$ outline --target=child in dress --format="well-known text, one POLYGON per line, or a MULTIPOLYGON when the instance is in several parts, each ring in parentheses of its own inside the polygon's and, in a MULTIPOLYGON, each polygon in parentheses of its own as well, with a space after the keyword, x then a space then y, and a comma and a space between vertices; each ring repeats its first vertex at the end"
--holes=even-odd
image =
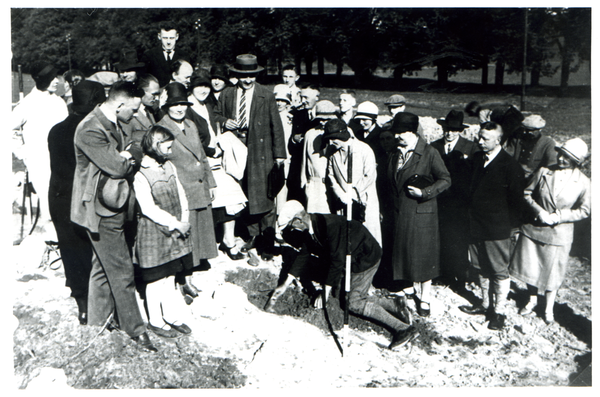
POLYGON ((154 125, 144 136, 141 143, 144 155, 139 172, 135 174, 134 188, 141 213, 138 218, 136 249, 142 279, 145 284, 145 301, 149 319, 148 328, 161 337, 172 338, 191 333, 191 329, 182 322, 186 311, 176 286, 175 275, 192 266, 192 243, 189 237, 190 229, 188 205, 183 187, 179 181, 175 167, 167 158, 171 152, 174 137, 170 130, 162 126, 154 125))

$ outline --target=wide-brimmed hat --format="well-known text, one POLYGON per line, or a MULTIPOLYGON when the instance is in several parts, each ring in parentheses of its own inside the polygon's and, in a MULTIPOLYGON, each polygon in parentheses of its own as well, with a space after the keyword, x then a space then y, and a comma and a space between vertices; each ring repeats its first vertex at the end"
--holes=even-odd
POLYGON ((40 90, 44 90, 48 88, 53 79, 57 76, 58 72, 51 64, 41 62, 37 64, 33 67, 31 71, 31 75, 35 82, 36 88, 40 90))
POLYGON ((230 71, 242 74, 255 74, 265 69, 258 65, 257 59, 256 55, 248 54, 237 55, 234 65, 230 67, 230 71))
POLYGON ((532 131, 538 130, 544 128, 546 124, 545 120, 540 116, 538 115, 530 115, 526 117, 522 120, 522 125, 525 130, 532 131))
POLYGON ((72 90, 72 109, 76 112, 82 114, 86 114, 92 111, 96 105, 104 102, 106 98, 104 87, 101 83, 95 81, 85 80, 74 86, 72 90))
POLYGON ((376 104, 370 101, 366 101, 358 105, 357 110, 357 115, 353 118, 358 119, 374 120, 378 117, 379 110, 376 104))
POLYGON ((176 82, 172 82, 167 85, 165 89, 167 96, 166 103, 162 106, 168 107, 179 104, 185 104, 189 106, 194 105, 188 101, 188 97, 186 89, 184 85, 180 83, 176 82))
POLYGON ((347 125, 343 120, 337 118, 328 121, 324 127, 324 132, 322 135, 323 143, 333 139, 338 139, 343 141, 347 141, 350 137, 347 125))
POLYGON ((274 95, 276 100, 279 100, 286 101, 291 104, 291 96, 290 91, 288 86, 284 84, 279 84, 274 87, 274 95))
POLYGON ((114 65, 120 73, 121 72, 138 69, 145 66, 145 62, 139 62, 138 59, 136 50, 129 48, 122 49, 120 55, 121 57, 118 63, 117 61, 114 65))
POLYGON ((586 143, 582 139, 578 138, 573 138, 564 143, 562 146, 557 146, 556 149, 558 151, 562 151, 577 163, 577 165, 581 165, 586 158, 588 154, 588 147, 586 143))
POLYGON ((406 104, 406 101, 405 97, 399 94, 395 94, 391 96, 383 103, 387 106, 391 106, 396 107, 401 106, 406 104))
POLYGON ((412 113, 406 112, 400 112, 395 115, 393 119, 392 124, 390 131, 395 134, 401 133, 409 131, 416 134, 419 126, 419 120, 418 116, 412 113))
POLYGON ((315 108, 315 119, 337 119, 337 113, 338 109, 331 101, 325 100, 321 100, 316 103, 315 108))
POLYGON ((96 212, 102 216, 113 215, 124 207, 128 200, 130 193, 130 189, 128 181, 125 179, 113 179, 102 173, 99 178, 96 197, 96 212))
POLYGON ((464 116, 463 111, 451 110, 447 115, 445 119, 438 119, 437 122, 440 125, 450 131, 461 131, 470 126, 463 124, 464 116))
POLYGON ((211 67, 210 71, 211 79, 216 78, 220 79, 226 82, 228 81, 229 77, 228 68, 224 65, 220 64, 216 64, 211 67))
POLYGON ((296 215, 304 210, 304 206, 299 202, 295 200, 290 200, 283 204, 283 205, 277 220, 277 224, 279 231, 287 227, 291 221, 296 215))

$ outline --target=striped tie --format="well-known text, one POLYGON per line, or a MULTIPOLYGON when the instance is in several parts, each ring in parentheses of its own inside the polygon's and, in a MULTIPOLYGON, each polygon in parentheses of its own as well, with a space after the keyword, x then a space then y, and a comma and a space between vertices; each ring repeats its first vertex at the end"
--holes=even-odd
POLYGON ((239 114, 238 112, 239 120, 239 128, 242 129, 247 129, 246 105, 245 90, 242 89, 242 90, 239 107, 239 114))

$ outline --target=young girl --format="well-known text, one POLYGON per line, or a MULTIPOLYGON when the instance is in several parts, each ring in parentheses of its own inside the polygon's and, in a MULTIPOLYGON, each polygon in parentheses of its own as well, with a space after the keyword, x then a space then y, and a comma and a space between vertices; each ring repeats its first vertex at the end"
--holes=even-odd
POLYGON ((149 319, 148 328, 159 336, 171 338, 191 333, 191 329, 182 322, 186 309, 176 288, 175 274, 192 267, 192 243, 189 237, 190 233, 189 212, 185 193, 173 165, 167 158, 171 153, 174 137, 170 130, 160 125, 154 125, 145 135, 141 143, 144 155, 139 172, 135 174, 134 187, 141 212, 138 221, 136 247, 136 251, 141 271, 141 277, 146 286, 145 301, 149 319))

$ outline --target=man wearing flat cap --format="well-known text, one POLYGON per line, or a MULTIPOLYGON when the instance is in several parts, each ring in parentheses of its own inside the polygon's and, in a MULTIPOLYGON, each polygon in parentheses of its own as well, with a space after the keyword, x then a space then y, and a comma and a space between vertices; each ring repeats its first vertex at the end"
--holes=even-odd
POLYGON ((431 146, 439 152, 451 176, 452 184, 450 188, 443 192, 437 197, 439 214, 440 238, 441 242, 440 253, 442 275, 452 288, 463 290, 468 266, 468 218, 466 197, 468 193, 470 170, 468 160, 478 149, 476 144, 460 135, 468 126, 463 123, 464 115, 462 111, 451 110, 444 119, 438 119, 437 123, 442 127, 444 135, 441 139, 432 142, 431 146))
MULTIPOLYGON (((350 289, 346 302, 350 311, 359 315, 376 320, 389 328, 392 332, 392 339, 389 349, 396 349, 408 343, 418 335, 418 331, 411 323, 411 317, 404 300, 370 296, 368 292, 375 274, 379 266, 381 255, 381 248, 379 244, 366 228, 358 220, 347 221, 345 217, 331 214, 309 214, 298 201, 287 201, 277 221, 277 226, 281 229, 284 240, 299 250, 299 254, 283 265, 289 274, 300 280, 311 280, 324 284, 324 291, 317 294, 313 304, 316 309, 325 308, 327 300, 332 290, 340 292, 344 272, 346 255, 351 255, 350 289)), ((294 278, 288 277, 275 290, 264 310, 275 312, 275 302, 294 278)))
POLYGON ((16 154, 21 157, 27 168, 29 179, 32 183, 39 198, 39 204, 40 216, 37 225, 43 227, 46 241, 55 241, 54 229, 51 224, 48 202, 48 193, 50 177, 50 162, 47 143, 48 133, 54 125, 64 120, 68 115, 68 108, 63 99, 56 95, 59 82, 56 69, 50 64, 41 62, 34 65, 31 69, 31 75, 35 82, 35 86, 28 95, 23 98, 12 111, 10 127, 22 137, 23 143, 22 150, 16 154))
POLYGON ((215 119, 223 125, 224 130, 231 130, 248 148, 248 154, 245 172, 242 184, 248 200, 248 211, 245 221, 250 238, 241 250, 245 252, 255 247, 257 236, 263 234, 267 228, 274 226, 274 220, 264 219, 274 208, 273 199, 268 197, 268 175, 275 165, 282 168, 286 155, 284 132, 274 96, 272 91, 256 82, 256 77, 264 68, 258 65, 256 56, 249 54, 238 55, 230 70, 238 79, 237 86, 226 88, 221 95, 215 113, 215 119))
POLYGON ((377 166, 374 153, 367 144, 351 136, 348 126, 339 118, 326 122, 322 138, 332 149, 328 161, 327 177, 333 193, 329 204, 332 212, 341 215, 346 211, 348 205, 360 205, 364 207, 364 217, 361 221, 381 246, 382 242, 379 207, 376 182, 377 174, 377 166))
POLYGON ((86 229, 93 247, 92 268, 90 276, 88 308, 88 322, 92 325, 104 325, 112 315, 114 324, 124 331, 142 348, 152 351, 156 350, 149 338, 136 299, 133 263, 125 231, 127 222, 134 219, 135 195, 132 186, 132 180, 143 155, 141 148, 123 133, 119 123, 130 121, 139 109, 143 93, 134 83, 119 81, 112 86, 107 100, 88 114, 77 126, 74 139, 76 162, 71 203, 71 221, 86 229))
MULTIPOLYGON (((390 131, 395 134, 398 144, 398 149, 388 165, 388 177, 393 189, 395 217, 395 222, 392 257, 393 280, 404 280, 412 283, 422 294, 418 297, 417 311, 422 317, 430 316, 431 280, 440 275, 439 258, 440 242, 436 196, 451 186, 450 175, 438 151, 426 143, 417 133, 419 122, 418 116, 407 112, 401 112, 395 115, 390 131)), ((413 290, 409 286, 408 291, 413 290)))
POLYGON ((526 186, 530 181, 534 173, 542 167, 549 167, 557 163, 556 142, 550 137, 542 134, 542 131, 546 124, 545 120, 540 115, 529 115, 523 119, 521 123, 522 129, 519 134, 512 139, 506 142, 504 149, 515 158, 522 167, 524 171, 526 180, 526 186))

